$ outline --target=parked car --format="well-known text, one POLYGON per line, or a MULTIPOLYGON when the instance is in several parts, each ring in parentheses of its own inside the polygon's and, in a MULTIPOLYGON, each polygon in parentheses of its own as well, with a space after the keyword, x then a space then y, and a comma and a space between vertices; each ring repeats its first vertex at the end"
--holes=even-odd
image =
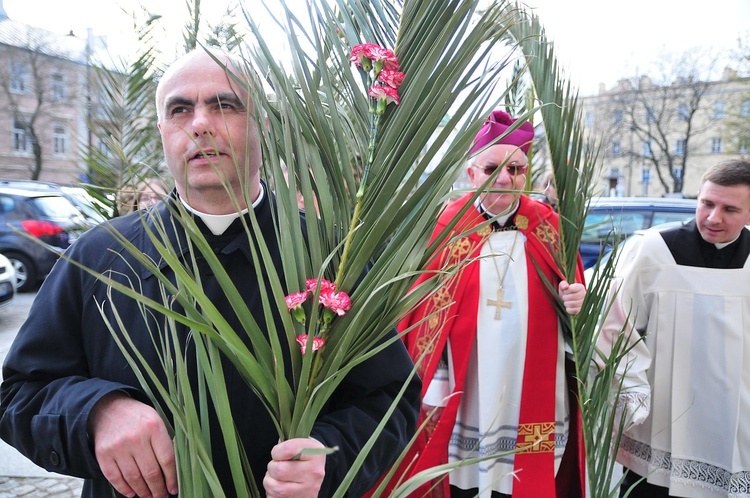
POLYGON ((8 258, 1 254, 0 255, 0 308, 7 307, 12 301, 15 296, 16 290, 16 280, 14 268, 12 264, 8 258))
POLYGON ((76 185, 67 185, 47 182, 28 180, 0 180, 0 187, 10 187, 31 190, 49 191, 58 192, 69 200, 81 213, 86 218, 91 222, 96 224, 101 222, 108 218, 102 213, 108 212, 108 208, 96 199, 91 196, 83 187, 76 185))
POLYGON ((626 253, 634 248, 642 237, 647 233, 653 231, 659 232, 665 230, 676 228, 683 225, 685 221, 672 221, 656 225, 648 229, 639 229, 619 243, 615 252, 611 247, 606 248, 598 261, 598 266, 595 264, 584 270, 585 283, 590 284, 597 275, 597 271, 601 273, 609 260, 614 253, 618 259, 623 257, 626 253))
POLYGON ((585 269, 592 267, 603 253, 638 230, 642 230, 669 222, 684 222, 694 218, 697 200, 672 197, 664 198, 633 197, 628 198, 605 197, 592 200, 587 215, 581 240, 580 251, 585 269))
POLYGON ((34 288, 41 279, 45 278, 63 251, 94 223, 86 219, 76 207, 62 194, 53 190, 33 190, 7 186, 0 186, 0 250, 11 262, 15 271, 17 291, 26 291, 34 288))

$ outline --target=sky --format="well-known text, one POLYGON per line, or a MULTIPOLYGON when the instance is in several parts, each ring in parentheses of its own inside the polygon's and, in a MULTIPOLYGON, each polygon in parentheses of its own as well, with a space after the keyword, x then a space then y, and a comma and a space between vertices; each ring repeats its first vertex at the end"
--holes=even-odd
MULTIPOLYGON (((726 55, 737 46, 738 37, 743 36, 750 40, 750 0, 711 0, 697 8, 684 0, 526 0, 526 4, 538 14, 549 36, 555 43, 557 54, 567 75, 584 95, 595 95, 601 82, 609 89, 620 79, 632 77, 647 72, 648 67, 665 53, 677 54, 700 48, 711 49, 717 56, 726 55)), ((1 0, 9 18, 65 34, 72 30, 78 36, 84 37, 88 28, 92 28, 94 35, 106 35, 111 47, 131 37, 131 19, 123 13, 120 5, 127 5, 131 11, 139 2, 133 0, 1 0)), ((166 29, 178 39, 187 13, 184 0, 140 0, 151 12, 161 14, 166 29)), ((224 12, 229 0, 203 1, 203 14, 210 21, 217 21, 224 12)), ((260 5, 259 0, 243 0, 255 5, 260 5)))

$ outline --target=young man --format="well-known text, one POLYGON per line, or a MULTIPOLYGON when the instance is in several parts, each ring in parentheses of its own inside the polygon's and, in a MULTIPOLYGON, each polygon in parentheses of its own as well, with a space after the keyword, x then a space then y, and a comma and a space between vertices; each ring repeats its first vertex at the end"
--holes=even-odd
MULTIPOLYGON (((622 489, 623 495, 630 486, 645 477, 629 497, 721 497, 750 496, 750 341, 750 233, 746 227, 750 222, 750 161, 731 160, 714 165, 702 177, 695 220, 681 227, 646 234, 639 243, 619 259, 613 288, 619 289, 604 327, 601 346, 605 348, 620 332, 641 341, 635 344, 629 364, 630 385, 640 384, 651 388, 650 414, 643 423, 626 430, 617 459, 631 470, 622 489)), ((642 396, 639 405, 649 401, 642 396)))
MULTIPOLYGON (((479 456, 500 454, 504 456, 454 470, 431 490, 432 496, 470 497, 521 496, 545 497, 582 496, 582 470, 579 459, 576 400, 569 392, 573 382, 566 370, 565 344, 554 305, 559 297, 549 292, 539 272, 557 288, 568 313, 579 313, 585 292, 582 284, 563 282, 552 254, 558 235, 558 218, 551 207, 521 194, 528 169, 528 153, 535 131, 527 121, 508 133, 515 120, 503 111, 492 112, 475 139, 467 169, 473 187, 484 190, 451 232, 453 236, 486 225, 448 244, 428 269, 425 279, 439 270, 464 265, 453 279, 405 320, 404 328, 414 327, 404 338, 423 380, 423 408, 420 418, 430 422, 398 473, 408 476, 432 466, 479 456), (490 227, 487 220, 497 218, 490 227)), ((471 200, 471 193, 448 205, 439 219, 433 235, 434 240, 471 200)))
MULTIPOLYGON (((151 336, 155 323, 147 324, 135 301, 117 292, 108 297, 106 285, 68 261, 60 260, 43 286, 4 363, 0 408, 0 436, 39 465, 51 471, 85 477, 83 497, 125 496, 162 497, 178 493, 174 448, 164 423, 150 403, 100 315, 99 304, 113 302, 135 347, 153 368, 159 368, 159 351, 151 336)), ((253 208, 275 262, 280 258, 275 236, 272 195, 260 181, 261 145, 247 93, 210 54, 199 49, 178 60, 161 78, 156 93, 159 125, 167 163, 175 183, 175 192, 154 207, 145 221, 153 226, 157 219, 164 227, 179 226, 175 207, 181 202, 194 217, 259 324, 265 324, 260 286, 265 285, 263 276, 256 274, 248 237, 239 218, 253 208)), ((224 368, 234 420, 257 485, 270 496, 318 497, 332 494, 414 368, 402 344, 396 343, 350 372, 313 429, 311 438, 281 441, 265 406, 234 368, 224 368), (294 458, 302 448, 339 446, 341 450, 331 455, 306 455, 294 458)), ((66 256, 100 273, 110 272, 128 282, 138 282, 142 294, 161 301, 159 280, 123 249, 111 231, 117 231, 156 261, 161 260, 143 225, 144 219, 138 213, 114 220, 83 235, 71 248, 66 256)), ((418 382, 414 382, 401 401, 350 490, 356 495, 369 488, 401 451, 415 427, 418 382)), ((235 330, 242 330, 238 319, 211 271, 201 275, 205 291, 235 330)), ((218 426, 213 422, 211 457, 225 491, 233 496, 232 479, 218 426)), ((191 334, 183 330, 180 349, 190 354, 191 334)), ((168 230, 171 245, 185 244, 184 235, 168 230)), ((232 71, 234 62, 220 53, 217 57, 232 71)), ((165 265, 161 270, 167 274, 173 270, 165 265)), ((102 306, 111 315, 112 306, 102 306)))

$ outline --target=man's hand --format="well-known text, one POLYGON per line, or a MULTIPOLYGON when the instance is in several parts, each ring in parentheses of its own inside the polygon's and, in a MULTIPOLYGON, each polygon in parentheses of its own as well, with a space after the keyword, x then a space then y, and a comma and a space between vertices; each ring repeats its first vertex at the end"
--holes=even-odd
POLYGON ((423 402, 422 405, 422 410, 425 415, 425 417, 429 417, 430 421, 434 423, 438 422, 443 413, 445 408, 442 406, 438 406, 438 407, 427 404, 423 402))
POLYGON ((559 283, 559 294, 563 301, 563 303, 568 314, 574 315, 580 312, 586 294, 586 290, 583 284, 577 283, 570 284, 564 280, 559 283))
POLYGON ((317 498, 325 473, 326 455, 301 455, 299 459, 293 460, 303 448, 324 448, 323 444, 312 438, 298 438, 288 440, 278 444, 271 451, 272 460, 268 465, 267 472, 264 478, 263 483, 268 498, 317 498))
POLYGON ((153 408, 122 393, 114 392, 105 396, 94 406, 89 421, 89 432, 93 437, 96 458, 104 475, 118 492, 128 497, 155 498, 166 498, 169 494, 176 495, 178 491, 177 478, 173 443, 162 420, 153 408))

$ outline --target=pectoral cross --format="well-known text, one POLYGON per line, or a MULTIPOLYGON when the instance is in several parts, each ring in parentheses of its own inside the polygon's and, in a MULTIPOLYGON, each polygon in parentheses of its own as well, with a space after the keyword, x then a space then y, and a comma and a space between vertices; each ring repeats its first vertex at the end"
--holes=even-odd
POLYGON ((497 300, 487 299, 487 305, 496 307, 495 317, 496 321, 501 319, 502 308, 511 308, 513 303, 504 301, 503 302, 504 292, 503 288, 499 288, 497 291, 497 300))

